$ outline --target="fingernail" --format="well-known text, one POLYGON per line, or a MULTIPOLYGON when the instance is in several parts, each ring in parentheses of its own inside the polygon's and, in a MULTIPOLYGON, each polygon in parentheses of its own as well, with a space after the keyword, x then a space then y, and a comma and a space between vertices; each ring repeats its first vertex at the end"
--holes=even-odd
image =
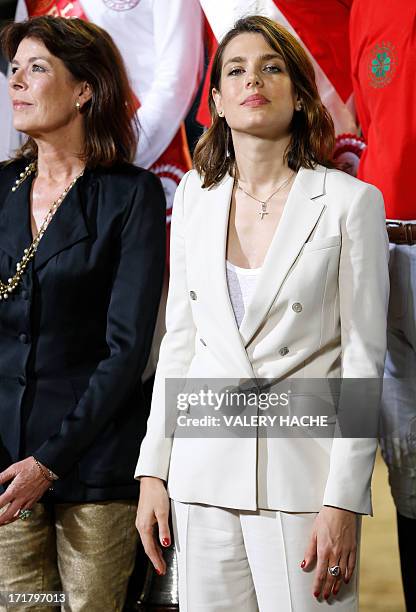
POLYGON ((350 580, 350 578, 346 578, 348 579, 345 579, 345 584, 348 584, 350 580))
POLYGON ((334 596, 338 594, 339 590, 333 590, 333 594, 334 596))
POLYGON ((317 598, 319 597, 320 593, 321 592, 314 592, 314 597, 317 598))
POLYGON ((301 566, 302 570, 304 568, 306 564, 306 560, 303 560, 300 566, 301 566))
POLYGON ((155 568, 156 573, 160 576, 162 573, 159 569, 155 568))
POLYGON ((162 545, 166 547, 170 545, 170 539, 168 538, 163 538, 162 541, 162 545))
POLYGON ((324 599, 327 600, 328 599, 330 594, 329 593, 325 593, 324 595, 324 599))

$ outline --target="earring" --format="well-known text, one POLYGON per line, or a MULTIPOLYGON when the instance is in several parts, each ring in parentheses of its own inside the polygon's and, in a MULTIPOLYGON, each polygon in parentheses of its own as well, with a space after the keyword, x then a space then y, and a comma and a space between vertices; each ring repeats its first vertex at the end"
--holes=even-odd
POLYGON ((299 101, 296 106, 296 110, 298 111, 302 110, 302 102, 299 101))
POLYGON ((77 101, 75 105, 76 108, 79 112, 81 109, 81 107, 79 101, 77 101))
POLYGON ((223 111, 219 111, 218 114, 221 118, 222 117, 224 116, 224 112, 223 111))

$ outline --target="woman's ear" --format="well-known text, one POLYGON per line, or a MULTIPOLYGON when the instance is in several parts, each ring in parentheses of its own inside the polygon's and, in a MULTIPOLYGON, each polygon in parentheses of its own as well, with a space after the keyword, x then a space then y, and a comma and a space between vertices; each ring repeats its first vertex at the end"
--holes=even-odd
POLYGON ((221 93, 215 88, 213 88, 211 92, 212 97, 214 101, 218 115, 222 118, 224 116, 224 112, 222 108, 222 101, 221 93))
POLYGON ((301 98, 300 94, 296 94, 295 101, 295 110, 298 111, 302 110, 303 106, 302 98, 301 98))
POLYGON ((78 96, 77 100, 79 103, 80 108, 82 108, 86 102, 88 102, 92 97, 93 91, 91 85, 87 82, 83 82, 80 86, 78 93, 78 96))

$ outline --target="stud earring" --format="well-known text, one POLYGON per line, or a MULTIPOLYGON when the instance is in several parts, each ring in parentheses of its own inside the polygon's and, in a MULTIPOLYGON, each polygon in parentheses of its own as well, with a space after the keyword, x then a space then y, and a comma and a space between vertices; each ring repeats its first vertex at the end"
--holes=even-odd
POLYGON ((302 103, 299 101, 296 106, 296 110, 298 111, 302 110, 302 103))
POLYGON ((219 111, 218 114, 221 118, 222 117, 224 116, 224 112, 223 111, 219 111))
POLYGON ((81 108, 79 101, 77 101, 75 105, 76 108, 79 112, 81 108))

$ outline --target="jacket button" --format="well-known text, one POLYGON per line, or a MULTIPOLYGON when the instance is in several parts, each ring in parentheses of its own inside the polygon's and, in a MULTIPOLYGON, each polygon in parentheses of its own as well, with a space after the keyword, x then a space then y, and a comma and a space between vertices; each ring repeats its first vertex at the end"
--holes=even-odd
POLYGON ((22 386, 25 386, 26 385, 26 381, 25 377, 21 376, 20 375, 17 379, 19 384, 22 386))
POLYGON ((288 355, 289 351, 288 347, 283 347, 279 350, 279 354, 282 356, 288 355))
POLYGON ((22 332, 19 336, 19 341, 24 344, 26 344, 28 342, 28 338, 27 334, 23 333, 22 332))
POLYGON ((302 304, 298 302, 292 304, 292 310, 297 313, 300 313, 303 309, 302 304))
POLYGON ((190 298, 193 300, 196 300, 197 298, 197 296, 195 292, 194 291, 190 291, 189 296, 190 294, 190 298))

